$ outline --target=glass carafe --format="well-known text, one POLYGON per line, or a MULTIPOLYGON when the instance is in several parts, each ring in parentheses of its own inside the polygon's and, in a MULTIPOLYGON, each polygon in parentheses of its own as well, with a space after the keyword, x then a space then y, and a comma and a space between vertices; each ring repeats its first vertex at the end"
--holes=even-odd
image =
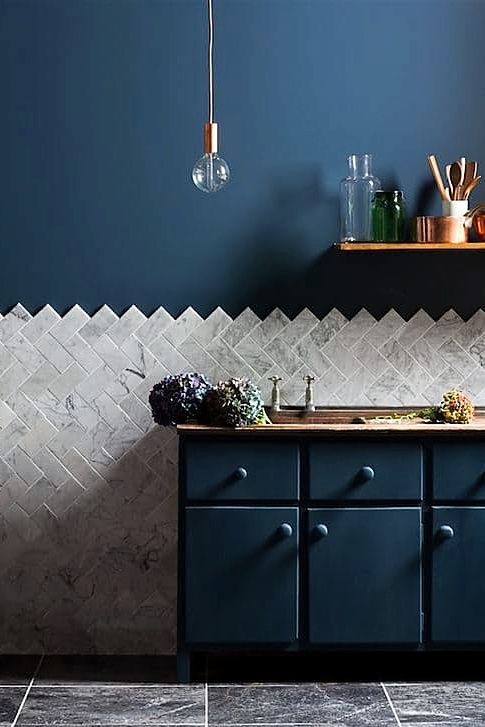
POLYGON ((372 174, 372 154, 355 154, 348 157, 348 176, 341 181, 340 192, 341 241, 372 241, 371 206, 375 192, 381 188, 380 180, 372 174))

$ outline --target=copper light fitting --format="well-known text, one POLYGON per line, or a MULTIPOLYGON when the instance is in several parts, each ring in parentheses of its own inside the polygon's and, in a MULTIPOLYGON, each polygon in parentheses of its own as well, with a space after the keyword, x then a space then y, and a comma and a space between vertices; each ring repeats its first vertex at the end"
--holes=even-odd
POLYGON ((214 122, 209 122, 204 124, 204 153, 218 153, 218 124, 214 122))

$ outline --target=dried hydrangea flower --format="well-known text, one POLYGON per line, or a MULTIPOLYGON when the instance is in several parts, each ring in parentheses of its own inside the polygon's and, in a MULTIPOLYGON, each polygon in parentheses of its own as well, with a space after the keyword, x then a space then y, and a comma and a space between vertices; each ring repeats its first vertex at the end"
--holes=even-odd
POLYGON ((208 393, 204 403, 204 419, 210 424, 233 427, 267 423, 269 421, 264 409, 263 399, 259 388, 247 378, 232 378, 226 381, 221 381, 208 393))
POLYGON ((203 374, 192 372, 167 376, 154 386, 149 396, 149 401, 154 421, 163 426, 170 426, 199 420, 201 406, 207 393, 213 387, 203 374))
POLYGON ((472 401, 468 395, 464 392, 459 390, 450 390, 444 394, 439 409, 439 414, 441 419, 447 423, 471 423, 474 413, 474 406, 472 401))

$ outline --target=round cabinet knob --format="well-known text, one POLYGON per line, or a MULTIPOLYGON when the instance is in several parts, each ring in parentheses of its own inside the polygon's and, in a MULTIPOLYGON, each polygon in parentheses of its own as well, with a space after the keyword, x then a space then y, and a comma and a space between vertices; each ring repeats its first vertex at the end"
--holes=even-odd
POLYGON ((455 534, 453 527, 452 527, 448 525, 444 525, 439 528, 438 532, 441 539, 445 540, 453 538, 455 534))
POLYGON ((325 524, 319 523, 321 524, 316 525, 314 529, 314 534, 317 539, 322 539, 328 536, 329 532, 328 528, 325 524))
POLYGON ((291 537, 293 534, 293 530, 292 526, 288 523, 284 523, 279 526, 278 530, 278 534, 282 537, 287 538, 291 537))
POLYGON ((372 467, 368 466, 365 466, 361 468, 360 473, 361 476, 364 481, 370 481, 374 479, 375 475, 375 473, 372 467))
POLYGON ((238 467, 235 473, 237 479, 240 480, 246 479, 248 475, 248 473, 246 469, 242 467, 238 467))

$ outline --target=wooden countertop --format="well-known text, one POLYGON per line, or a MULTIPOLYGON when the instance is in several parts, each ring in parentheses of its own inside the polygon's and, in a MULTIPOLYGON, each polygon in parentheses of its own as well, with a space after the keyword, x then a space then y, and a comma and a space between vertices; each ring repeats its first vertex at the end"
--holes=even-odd
POLYGON ((199 425, 179 425, 177 429, 178 433, 185 436, 210 435, 242 437, 251 436, 279 436, 283 435, 332 436, 352 435, 357 436, 381 436, 385 435, 403 437, 475 437, 485 435, 485 417, 479 415, 471 424, 431 424, 411 422, 405 423, 393 423, 385 422, 358 424, 346 423, 290 424, 279 424, 251 426, 235 428, 218 427, 199 425))

